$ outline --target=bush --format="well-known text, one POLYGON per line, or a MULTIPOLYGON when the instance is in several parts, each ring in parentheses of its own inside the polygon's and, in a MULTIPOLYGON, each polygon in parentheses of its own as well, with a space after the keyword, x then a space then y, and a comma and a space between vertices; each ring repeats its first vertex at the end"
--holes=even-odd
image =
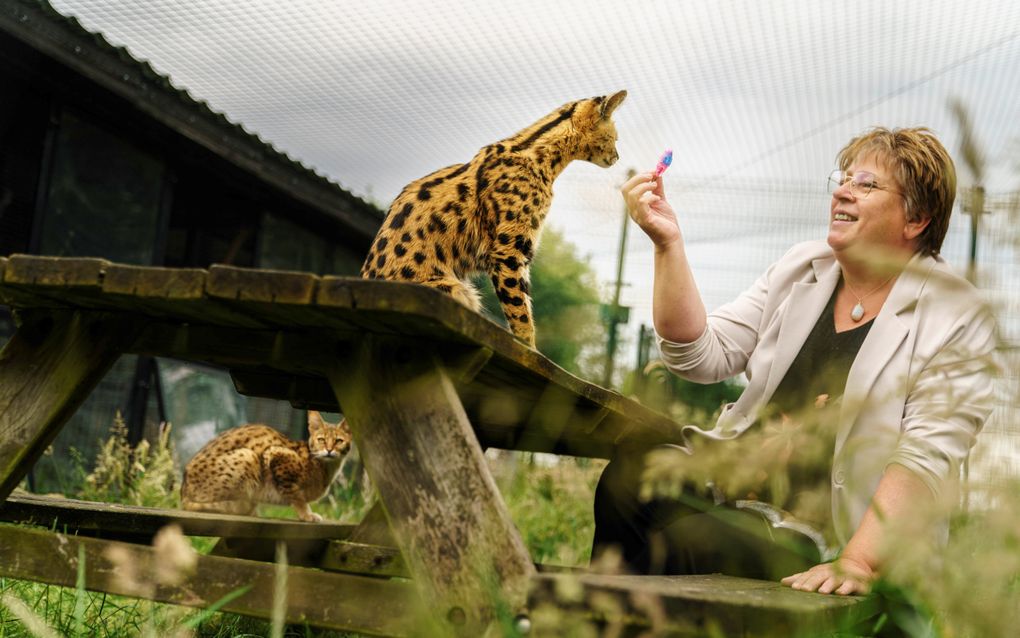
POLYGON ((131 505, 173 508, 178 506, 176 457, 170 433, 172 427, 168 423, 161 426, 157 441, 153 444, 144 439, 135 447, 128 442, 126 425, 118 411, 111 429, 111 436, 101 445, 92 471, 88 473, 83 462, 76 450, 72 452, 79 473, 83 478, 76 496, 87 500, 122 503, 131 505))

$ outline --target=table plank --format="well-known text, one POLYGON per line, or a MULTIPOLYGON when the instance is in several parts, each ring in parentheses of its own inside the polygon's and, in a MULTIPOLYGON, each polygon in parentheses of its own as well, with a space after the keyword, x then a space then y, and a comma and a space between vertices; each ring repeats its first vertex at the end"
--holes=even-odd
POLYGON ((333 329, 345 332, 361 332, 368 326, 362 321, 357 319, 357 313, 340 313, 318 307, 316 300, 321 281, 319 276, 304 272, 251 269, 215 265, 210 268, 206 284, 206 293, 208 297, 236 310, 254 316, 267 325, 282 328, 291 329, 296 326, 333 329))
POLYGON ((150 317, 167 317, 200 324, 213 324, 252 328, 265 328, 267 324, 254 318, 250 313, 239 311, 207 297, 206 292, 207 270, 191 268, 160 268, 114 264, 106 269, 102 287, 102 295, 88 300, 94 304, 123 311, 138 312, 150 317))
MULTIPOLYGON (((17 560, 0 560, 0 576, 35 580, 65 587, 75 587, 80 547, 84 552, 85 585, 86 589, 205 609, 242 587, 251 587, 247 592, 224 605, 222 611, 269 619, 271 614, 277 568, 274 564, 213 556, 198 556, 195 573, 179 586, 161 585, 150 591, 140 591, 118 575, 123 571, 111 562, 109 550, 115 549, 130 556, 142 574, 152 574, 152 565, 161 558, 152 547, 83 537, 0 524, 0 556, 17 556, 17 560)), ((412 585, 406 581, 352 575, 291 566, 286 569, 287 589, 286 621, 292 623, 308 623, 319 627, 392 636, 420 635, 425 615, 412 585)))
POLYGON ((243 301, 251 301, 270 304, 310 305, 314 300, 319 278, 313 274, 304 272, 264 270, 241 268, 216 264, 210 267, 206 281, 206 293, 212 297, 243 301))
POLYGON ((43 257, 15 254, 8 257, 3 273, 0 297, 13 306, 36 307, 66 307, 74 304, 76 299, 86 299, 100 291, 103 270, 111 263, 101 259, 43 257))
POLYGON ((347 538, 355 526, 327 521, 320 523, 308 523, 300 521, 219 514, 105 503, 16 492, 0 504, 0 520, 15 523, 28 524, 93 535, 104 534, 114 537, 118 535, 149 536, 168 524, 178 524, 186 535, 243 538, 314 540, 327 540, 347 538))
POLYGON ((97 258, 57 257, 33 256, 16 254, 10 257, 4 275, 4 282, 10 284, 57 287, 69 290, 81 289, 100 289, 105 269, 111 265, 109 261, 97 258))
POLYGON ((124 265, 93 258, 63 258, 18 254, 10 257, 0 293, 12 306, 25 308, 62 307, 136 313, 150 317, 165 317, 183 321, 256 328, 264 328, 267 324, 256 320, 249 314, 231 309, 207 297, 204 292, 206 271, 198 269, 180 269, 124 265))
POLYGON ((650 630, 653 635, 711 635, 773 637, 830 635, 856 635, 862 624, 880 614, 880 603, 872 597, 826 595, 792 590, 779 583, 720 575, 645 576, 540 573, 532 581, 529 602, 535 633, 554 636, 557 630, 583 620, 611 627, 650 630))

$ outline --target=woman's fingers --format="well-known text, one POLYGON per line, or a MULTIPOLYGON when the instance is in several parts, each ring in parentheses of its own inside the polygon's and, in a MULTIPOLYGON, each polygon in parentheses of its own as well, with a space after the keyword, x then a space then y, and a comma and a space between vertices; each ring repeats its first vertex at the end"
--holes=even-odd
POLYGON ((830 594, 834 593, 839 595, 862 594, 867 593, 870 588, 868 582, 870 575, 850 564, 825 563, 817 565, 806 571, 793 574, 784 578, 780 582, 784 585, 800 591, 814 591, 825 594, 830 594))

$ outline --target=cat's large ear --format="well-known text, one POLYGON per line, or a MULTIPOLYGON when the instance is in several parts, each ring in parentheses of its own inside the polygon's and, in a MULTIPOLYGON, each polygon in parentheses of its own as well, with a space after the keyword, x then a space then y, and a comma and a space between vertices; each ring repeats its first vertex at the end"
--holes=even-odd
POLYGON ((599 113, 602 118, 609 118, 613 112, 622 102, 627 97, 627 90, 621 90, 605 99, 600 106, 599 113))
POLYGON ((320 413, 318 411, 308 410, 307 416, 309 432, 323 428, 325 424, 320 413))

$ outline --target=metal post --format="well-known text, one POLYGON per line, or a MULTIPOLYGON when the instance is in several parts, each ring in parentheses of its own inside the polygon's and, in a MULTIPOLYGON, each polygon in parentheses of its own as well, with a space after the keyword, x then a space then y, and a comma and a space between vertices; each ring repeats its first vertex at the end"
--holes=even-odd
POLYGON ((967 278, 972 284, 977 285, 976 260, 979 228, 981 215, 984 214, 984 207, 985 191, 981 184, 972 187, 966 213, 967 211, 970 216, 970 225, 971 229, 970 238, 970 246, 967 273, 967 278))
MULTIPOLYGON (((970 216, 970 246, 967 270, 967 278, 973 285, 977 286, 977 248, 980 219, 984 212, 984 206, 985 192, 982 184, 977 184, 971 188, 970 195, 964 209, 970 216)), ((969 461, 969 455, 964 460, 962 471, 963 492, 962 497, 962 508, 964 512, 968 512, 970 503, 969 461)))
MULTIPOLYGON (((602 384, 605 388, 610 386, 614 369, 615 352, 617 347, 617 324, 626 321, 621 318, 621 309, 619 302, 622 283, 622 276, 628 227, 629 215, 625 205, 623 213, 622 224, 620 237, 614 295, 608 314, 608 334, 607 347, 602 384)), ((629 169, 626 176, 628 180, 636 174, 635 169, 629 169)))

